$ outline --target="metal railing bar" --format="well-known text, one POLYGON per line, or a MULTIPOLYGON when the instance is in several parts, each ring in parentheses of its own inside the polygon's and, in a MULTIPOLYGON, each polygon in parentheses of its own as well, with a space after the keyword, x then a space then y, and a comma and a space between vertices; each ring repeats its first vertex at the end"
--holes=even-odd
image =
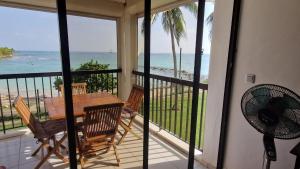
POLYGON ((150 120, 153 121, 155 120, 153 120, 154 118, 154 79, 152 79, 152 91, 151 89, 152 94, 151 105, 152 110, 151 108, 151 113, 150 120))
POLYGON ((6 79, 7 88, 8 94, 9 104, 11 116, 13 129, 15 127, 13 115, 12 108, 11 100, 10 89, 8 79, 6 79))
POLYGON ((50 89, 50 93, 52 99, 53 96, 52 87, 52 80, 51 76, 49 76, 49 80, 50 86, 49 85, 50 89))
POLYGON ((175 113, 174 117, 175 115, 174 120, 174 133, 176 136, 177 132, 176 134, 177 128, 177 118, 178 112, 177 114, 178 108, 178 86, 179 85, 175 84, 175 100, 174 107, 175 113))
POLYGON ((171 131, 171 127, 172 117, 172 97, 173 93, 172 95, 173 89, 173 84, 171 81, 170 86, 170 97, 169 112, 169 131, 171 131))
MULTIPOLYGON (((178 84, 192 87, 193 86, 193 82, 191 81, 181 79, 170 77, 153 74, 150 74, 150 78, 158 79, 161 80, 170 82, 178 84)), ((208 84, 199 83, 199 88, 205 90, 209 89, 208 88, 208 84)), ((145 76, 143 72, 135 71, 135 70, 131 72, 135 75, 145 76)))
MULTIPOLYGON (((12 74, 0 74, 0 79, 7 79, 24 78, 35 78, 39 77, 54 76, 62 76, 62 72, 44 72, 40 73, 30 73, 12 74)), ((114 73, 118 73, 122 72, 122 69, 106 69, 108 70, 104 70, 82 71, 77 71, 71 72, 73 76, 83 75, 96 74, 114 73)))
POLYGON ((167 124, 165 123, 167 123, 166 118, 167 120, 167 104, 168 100, 167 102, 168 98, 168 83, 169 82, 165 81, 165 109, 164 113, 165 111, 164 116, 164 127, 165 129, 167 124))
POLYGON ((201 120, 203 120, 204 110, 204 102, 205 98, 204 100, 205 95, 205 91, 203 89, 202 92, 201 105, 200 114, 201 112, 200 117, 200 119, 199 124, 200 122, 199 133, 199 146, 198 144, 200 150, 201 143, 202 133, 202 125, 203 121, 201 120))
POLYGON ((160 81, 160 116, 159 120, 160 118, 159 122, 160 121, 159 125, 160 123, 159 127, 161 128, 163 124, 162 119, 162 114, 163 110, 162 112, 163 104, 163 89, 164 89, 163 85, 163 81, 160 81))
POLYGON ((38 106, 37 93, 36 86, 36 82, 35 78, 33 78, 34 84, 35 100, 36 100, 36 111, 38 112, 36 112, 39 118, 40 118, 40 116, 38 106))
MULTIPOLYGON (((156 112, 158 111, 158 100, 159 102, 158 97, 158 89, 159 91, 158 84, 158 80, 156 80, 156 99, 155 103, 156 101, 155 107, 156 105, 156 112)), ((157 124, 159 124, 158 121, 158 113, 156 113, 156 114, 155 119, 157 124)))
MULTIPOLYGON (((46 112, 45 99, 45 94, 44 83, 44 79, 42 76, 42 86, 43 100, 44 108, 44 112, 46 112)), ((45 117, 46 119, 46 116, 45 117)))
POLYGON ((25 84, 26 90, 27 104, 27 105, 30 110, 30 103, 29 98, 28 87, 27 82, 27 78, 25 78, 25 84))
MULTIPOLYGON (((186 121, 186 126, 185 126, 187 131, 190 131, 189 130, 189 120, 190 114, 189 116, 190 112, 190 95, 191 89, 192 88, 188 87, 187 106, 186 121)), ((185 136, 185 141, 187 141, 188 136, 188 132, 187 132, 185 136)))
POLYGON ((2 96, 0 93, 0 109, 1 115, 2 129, 4 134, 6 134, 6 130, 5 121, 3 113, 2 100, 2 96))
POLYGON ((183 121, 183 112, 184 98, 184 93, 185 95, 184 90, 184 86, 181 86, 181 90, 182 88, 181 93, 181 100, 180 115, 180 129, 179 136, 181 139, 182 135, 182 129, 183 123, 182 125, 183 121))

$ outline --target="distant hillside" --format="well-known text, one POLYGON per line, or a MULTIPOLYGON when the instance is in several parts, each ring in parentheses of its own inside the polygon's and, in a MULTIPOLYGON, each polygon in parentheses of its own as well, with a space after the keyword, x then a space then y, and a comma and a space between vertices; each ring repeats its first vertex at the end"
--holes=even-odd
POLYGON ((0 48, 0 58, 11 57, 13 56, 14 50, 13 48, 1 47, 0 48))

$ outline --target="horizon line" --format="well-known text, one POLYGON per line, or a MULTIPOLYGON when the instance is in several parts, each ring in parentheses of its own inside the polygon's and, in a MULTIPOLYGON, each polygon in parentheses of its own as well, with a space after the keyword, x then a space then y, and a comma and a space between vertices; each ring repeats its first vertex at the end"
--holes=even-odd
MULTIPOLYGON (((22 52, 61 52, 58 50, 17 50, 15 49, 16 52, 19 52, 17 51, 22 52)), ((75 52, 79 52, 94 53, 117 53, 117 51, 71 51, 70 49, 70 53, 75 52)), ((170 54, 173 52, 151 52, 154 54, 170 54)), ((194 54, 196 53, 192 53, 186 52, 188 53, 181 53, 184 54, 194 54)), ((210 55, 210 53, 204 53, 202 54, 210 55)), ((141 54, 144 52, 139 53, 141 54)), ((180 53, 175 53, 178 54, 180 53)))

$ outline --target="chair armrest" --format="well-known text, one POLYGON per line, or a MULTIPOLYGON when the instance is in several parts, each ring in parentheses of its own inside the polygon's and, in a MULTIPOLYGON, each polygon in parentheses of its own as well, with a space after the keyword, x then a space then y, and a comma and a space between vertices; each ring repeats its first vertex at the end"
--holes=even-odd
POLYGON ((128 107, 132 104, 126 101, 122 102, 124 103, 124 107, 128 107))

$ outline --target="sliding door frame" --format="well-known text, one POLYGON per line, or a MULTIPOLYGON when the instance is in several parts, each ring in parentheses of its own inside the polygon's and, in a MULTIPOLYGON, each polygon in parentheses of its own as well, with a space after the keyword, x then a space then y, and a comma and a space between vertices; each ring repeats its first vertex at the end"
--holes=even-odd
POLYGON ((202 54, 202 48, 203 34, 204 22, 205 4, 205 0, 198 0, 198 4, 197 25, 196 42, 195 53, 194 72, 193 79, 193 83, 192 102, 192 106, 190 130, 190 137, 189 152, 188 165, 188 169, 193 169, 194 167, 194 160, 196 131, 198 109, 199 89, 200 81, 200 77, 202 54))
POLYGON ((77 169, 76 147, 75 127, 74 122, 73 106, 72 89, 71 85, 72 81, 70 62, 69 46, 68 39, 67 15, 66 4, 66 0, 57 0, 56 3, 57 3, 58 21, 59 25, 60 45, 61 59, 62 67, 62 71, 64 87, 64 92, 65 108, 67 127, 68 142, 69 152, 69 167, 72 169, 77 169))
POLYGON ((145 0, 144 7, 144 58, 144 108, 144 124, 143 129, 144 133, 143 148, 143 169, 148 169, 149 146, 149 121, 150 115, 149 117, 150 107, 150 54, 151 34, 151 0, 145 0))
POLYGON ((241 2, 243 0, 234 0, 232 17, 231 26, 230 38, 228 56, 226 73, 225 86, 223 103, 222 114, 221 123, 220 134, 219 143, 218 154, 217 165, 217 169, 223 169, 224 167, 224 159, 226 148, 226 144, 228 132, 229 118, 229 114, 231 102, 232 90, 232 81, 234 74, 235 63, 237 50, 237 46, 239 27, 240 20, 241 2))

